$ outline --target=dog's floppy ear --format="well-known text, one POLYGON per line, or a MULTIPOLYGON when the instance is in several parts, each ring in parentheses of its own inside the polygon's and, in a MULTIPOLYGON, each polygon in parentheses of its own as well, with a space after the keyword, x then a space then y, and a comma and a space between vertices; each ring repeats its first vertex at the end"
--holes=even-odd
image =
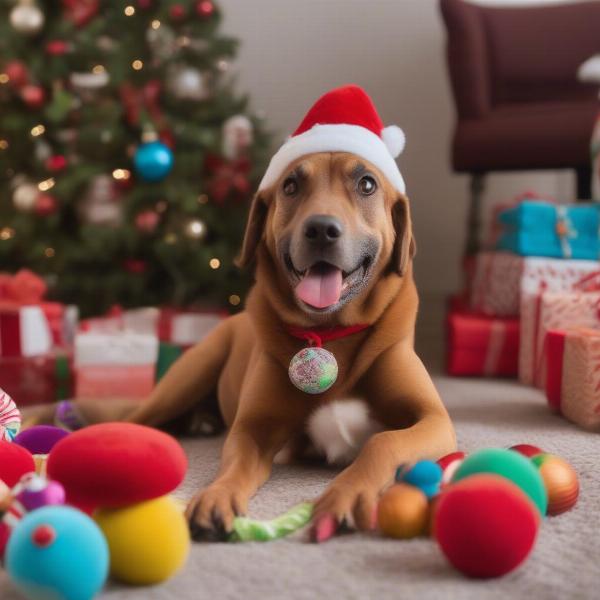
POLYGON ((401 195, 392 208, 392 218, 395 231, 395 238, 392 256, 392 267, 402 277, 405 273, 409 262, 414 256, 416 252, 416 246, 412 231, 412 225, 408 200, 404 195, 401 195))
POLYGON ((250 210, 240 253, 235 262, 238 267, 244 268, 250 265, 253 261, 255 257, 258 245, 262 237, 268 211, 268 208, 264 198, 259 191, 253 198, 250 210))

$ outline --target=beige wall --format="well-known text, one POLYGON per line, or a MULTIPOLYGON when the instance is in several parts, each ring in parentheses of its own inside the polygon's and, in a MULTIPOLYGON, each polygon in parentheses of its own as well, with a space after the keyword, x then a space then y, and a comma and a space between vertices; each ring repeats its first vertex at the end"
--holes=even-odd
MULTIPOLYGON (((454 119, 454 112, 444 61, 444 33, 436 0, 220 0, 225 14, 225 31, 240 38, 243 44, 234 70, 239 73, 239 88, 251 94, 253 107, 264 112, 269 126, 278 133, 278 140, 293 130, 313 101, 325 91, 340 84, 354 82, 364 86, 374 99, 385 123, 401 125, 407 136, 407 147, 399 161, 411 199, 418 246, 416 269, 418 283, 423 292, 446 292, 457 288, 459 280, 459 264, 467 203, 467 178, 452 174, 449 165, 449 146, 454 119)), ((524 189, 534 189, 567 199, 572 193, 572 175, 563 173, 495 176, 488 178, 487 203, 505 199, 524 189)))

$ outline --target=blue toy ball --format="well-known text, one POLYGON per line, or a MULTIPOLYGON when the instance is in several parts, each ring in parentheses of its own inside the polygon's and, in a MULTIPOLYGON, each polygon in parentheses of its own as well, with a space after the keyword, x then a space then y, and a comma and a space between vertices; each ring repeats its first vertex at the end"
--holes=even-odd
POLYGON ((396 473, 396 482, 404 482, 419 488, 429 498, 435 496, 439 491, 443 472, 440 466, 435 462, 427 460, 416 462, 413 466, 408 466, 404 465, 399 467, 396 473))
POLYGON ((106 540, 97 525, 85 514, 73 508, 64 506, 48 506, 37 510, 25 516, 15 528, 7 544, 5 565, 10 578, 22 593, 30 600, 91 600, 102 588, 107 578, 109 567, 109 554, 106 540))
POLYGON ((150 182, 158 182, 168 175, 173 166, 174 159, 172 151, 166 145, 159 141, 154 141, 141 144, 137 149, 134 156, 134 164, 136 172, 143 180, 150 182))

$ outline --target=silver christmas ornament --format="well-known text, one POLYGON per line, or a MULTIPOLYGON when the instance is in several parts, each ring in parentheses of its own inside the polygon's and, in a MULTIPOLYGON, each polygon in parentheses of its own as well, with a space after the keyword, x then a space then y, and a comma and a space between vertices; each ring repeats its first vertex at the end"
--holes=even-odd
POLYGON ((70 82, 73 87, 82 90, 95 90, 103 87, 108 84, 110 77, 107 71, 103 70, 95 73, 93 72, 86 72, 72 73, 70 76, 70 82))
POLYGON ((210 77, 208 73, 203 72, 191 67, 177 67, 170 70, 167 76, 167 87, 170 93, 178 99, 183 100, 201 101, 209 98, 211 94, 210 77))
POLYGON ((98 175, 92 179, 84 196, 80 204, 79 211, 80 217, 83 222, 94 225, 117 226, 122 222, 123 216, 123 209, 118 197, 113 178, 108 175, 98 175))
POLYGON ((18 4, 11 10, 9 17, 10 23, 15 30, 26 35, 35 35, 41 30, 45 22, 45 18, 43 13, 33 0, 20 0, 18 4))
POLYGON ((247 150, 251 145, 253 141, 253 124, 247 116, 241 114, 232 116, 225 121, 223 125, 222 150, 223 155, 229 159, 234 160, 245 154, 247 150))
POLYGON ((12 200, 16 209, 21 212, 29 212, 34 210, 39 193, 38 187, 34 184, 30 182, 25 182, 17 185, 13 192, 12 200))

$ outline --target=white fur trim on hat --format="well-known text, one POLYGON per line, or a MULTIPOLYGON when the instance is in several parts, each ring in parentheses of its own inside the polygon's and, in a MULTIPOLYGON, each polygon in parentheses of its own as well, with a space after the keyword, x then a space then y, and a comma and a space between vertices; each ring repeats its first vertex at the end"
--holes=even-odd
POLYGON ((401 150, 404 144, 399 141, 398 131, 404 137, 400 129, 392 133, 390 128, 385 127, 384 132, 390 130, 386 135, 387 142, 362 126, 342 124, 333 125, 316 125, 309 130, 299 135, 289 138, 274 155, 259 186, 259 190, 266 188, 274 184, 292 162, 305 155, 322 152, 349 152, 367 160, 377 167, 387 178, 398 192, 405 193, 405 184, 399 169, 390 151, 389 138, 393 139, 392 146, 397 150, 401 150))

